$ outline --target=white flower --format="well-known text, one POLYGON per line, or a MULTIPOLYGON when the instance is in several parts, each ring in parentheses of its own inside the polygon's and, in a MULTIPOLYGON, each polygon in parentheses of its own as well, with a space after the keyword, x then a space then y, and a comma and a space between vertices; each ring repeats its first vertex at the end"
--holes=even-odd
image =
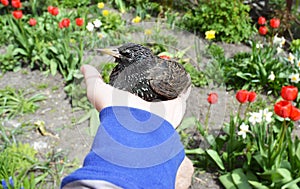
POLYGON ((285 41, 286 41, 284 37, 279 37, 281 38, 277 37, 277 34, 276 34, 273 39, 273 44, 276 45, 278 45, 281 49, 285 43, 285 41))
POLYGON ((239 130, 237 134, 242 136, 243 139, 247 138, 246 137, 246 133, 249 132, 249 126, 247 125, 244 124, 246 123, 242 123, 239 128, 240 128, 240 132, 239 130))
POLYGON ((257 43, 256 46, 257 49, 263 48, 263 44, 261 43, 257 43))
POLYGON ((275 80, 275 76, 273 71, 271 71, 271 73, 268 77, 269 80, 274 81, 275 80))
POLYGON ((97 35, 99 38, 100 39, 106 38, 108 36, 104 33, 100 32, 98 32, 97 35))
POLYGON ((288 59, 292 65, 294 62, 295 56, 291 53, 289 53, 288 59))
POLYGON ((296 63, 299 69, 300 69, 300 59, 296 61, 296 63))
POLYGON ((279 54, 283 52, 283 49, 281 47, 277 47, 276 50, 277 54, 279 54))
POLYGON ((291 80, 291 82, 298 83, 299 81, 299 74, 298 73, 294 73, 289 76, 289 77, 291 80))
POLYGON ((262 114, 263 119, 268 123, 270 123, 272 121, 272 117, 273 113, 272 112, 268 112, 270 111, 266 108, 266 109, 258 111, 261 113, 259 114, 262 114))
POLYGON ((102 22, 98 19, 96 19, 93 23, 96 28, 99 28, 102 24, 102 22))
POLYGON ((255 125, 257 123, 261 123, 262 121, 262 114, 257 112, 250 112, 249 122, 253 125, 255 125))
POLYGON ((94 25, 90 22, 89 22, 86 27, 87 30, 91 32, 94 30, 94 25))

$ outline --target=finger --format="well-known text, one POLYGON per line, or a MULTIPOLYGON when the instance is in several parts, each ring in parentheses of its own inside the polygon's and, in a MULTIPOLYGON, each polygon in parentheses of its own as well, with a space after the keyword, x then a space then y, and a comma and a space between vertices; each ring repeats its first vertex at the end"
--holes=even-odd
POLYGON ((101 78, 101 76, 97 69, 92 66, 88 65, 85 65, 81 67, 81 72, 82 72, 84 76, 87 89, 87 96, 89 100, 98 111, 99 111, 105 107, 110 103, 111 99, 111 94, 112 90, 110 86, 104 83, 104 82, 101 78))
POLYGON ((88 65, 82 65, 80 71, 81 69, 81 71, 84 76, 87 87, 89 85, 93 85, 95 84, 95 80, 98 79, 99 79, 104 83, 101 78, 101 76, 97 69, 92 66, 88 65))

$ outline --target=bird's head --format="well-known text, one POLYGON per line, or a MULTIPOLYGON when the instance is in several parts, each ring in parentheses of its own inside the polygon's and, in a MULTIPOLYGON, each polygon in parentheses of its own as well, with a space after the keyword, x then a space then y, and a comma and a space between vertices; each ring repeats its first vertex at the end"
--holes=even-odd
POLYGON ((123 45, 118 48, 112 49, 101 49, 97 50, 105 54, 108 54, 114 57, 119 64, 122 64, 126 66, 137 62, 141 60, 145 60, 149 58, 153 58, 154 56, 151 50, 141 45, 133 43, 128 43, 123 45))

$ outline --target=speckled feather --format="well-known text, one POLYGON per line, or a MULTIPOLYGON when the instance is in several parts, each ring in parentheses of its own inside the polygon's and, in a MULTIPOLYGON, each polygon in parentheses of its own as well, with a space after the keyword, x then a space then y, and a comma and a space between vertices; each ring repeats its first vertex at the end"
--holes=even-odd
POLYGON ((124 55, 124 57, 116 58, 117 66, 113 70, 110 76, 110 84, 115 87, 122 90, 128 91, 132 93, 137 95, 143 99, 147 101, 153 101, 168 100, 176 98, 179 94, 187 89, 191 84, 190 75, 185 71, 184 67, 175 61, 162 59, 153 55, 150 49, 137 44, 130 43, 122 46, 118 48, 121 55, 124 55))

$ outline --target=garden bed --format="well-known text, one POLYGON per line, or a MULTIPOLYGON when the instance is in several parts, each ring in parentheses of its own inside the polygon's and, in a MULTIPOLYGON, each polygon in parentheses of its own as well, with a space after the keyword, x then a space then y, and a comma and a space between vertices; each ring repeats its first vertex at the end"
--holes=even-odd
POLYGON ((191 189, 207 188, 242 188, 270 186, 277 188, 299 186, 300 178, 300 130, 299 123, 300 115, 298 90, 300 78, 300 39, 291 40, 293 32, 300 30, 295 23, 289 25, 290 13, 284 9, 259 17, 259 21, 251 19, 248 14, 249 7, 237 2, 215 0, 200 4, 184 1, 186 7, 177 6, 176 10, 170 10, 168 3, 160 5, 152 0, 133 4, 127 1, 111 1, 111 5, 89 1, 62 1, 61 7, 49 6, 38 6, 40 2, 31 6, 27 0, 23 5, 17 0, 11 5, 5 5, 9 1, 3 0, 0 5, 0 26, 4 37, 0 38, 0 96, 2 105, 0 115, 0 145, 2 149, 0 157, 2 164, 0 168, 8 171, 0 172, 7 181, 13 179, 15 187, 36 188, 36 182, 40 186, 48 188, 58 188, 62 178, 81 165, 85 156, 89 152, 98 124, 98 114, 86 98, 84 81, 79 71, 80 65, 86 63, 93 65, 101 72, 106 83, 114 61, 112 57, 98 54, 94 49, 115 46, 128 42, 133 42, 146 45, 152 49, 156 55, 163 53, 181 63, 191 75, 193 86, 187 105, 185 119, 177 130, 180 134, 187 153, 196 168, 191 189), (293 85, 287 94, 279 96, 286 85, 293 85), (218 95, 214 102, 207 99, 210 94, 218 95), (197 31, 197 35, 188 31, 197 31), (15 156, 15 151, 22 155, 15 156), (237 97, 237 91, 242 95, 237 97), (285 112, 286 105, 289 112, 285 112), (293 93, 293 98, 288 97, 293 93))

